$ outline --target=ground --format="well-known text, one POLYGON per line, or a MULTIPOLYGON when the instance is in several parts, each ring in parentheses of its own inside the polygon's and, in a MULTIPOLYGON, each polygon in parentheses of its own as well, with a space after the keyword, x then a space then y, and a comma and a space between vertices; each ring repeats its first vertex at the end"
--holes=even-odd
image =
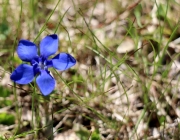
POLYGON ((28 1, 16 0, 0 0, 0 18, 0 94, 0 139, 15 139, 19 140, 46 139, 52 139, 51 134, 57 140, 85 140, 89 139, 96 140, 124 140, 128 139, 137 140, 144 139, 151 140, 162 139, 167 140, 171 139, 176 140, 180 140, 180 90, 179 86, 180 78, 180 59, 179 55, 180 49, 180 30, 179 26, 180 12, 180 0, 149 0, 151 1, 139 0, 134 1, 128 0, 47 0, 32 0, 28 1), (38 45, 41 39, 47 35, 55 33, 58 35, 60 43, 58 52, 66 52, 72 55, 77 61, 76 65, 68 70, 59 72, 53 69, 49 69, 56 80, 56 86, 54 91, 47 97, 42 96, 35 82, 25 85, 14 84, 9 78, 13 70, 22 62, 17 55, 16 50, 19 39, 25 39, 30 40, 38 45))

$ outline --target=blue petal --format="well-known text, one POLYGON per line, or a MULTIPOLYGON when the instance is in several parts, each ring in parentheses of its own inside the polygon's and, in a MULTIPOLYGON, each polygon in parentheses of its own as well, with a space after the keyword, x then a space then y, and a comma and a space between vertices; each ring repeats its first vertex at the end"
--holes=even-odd
POLYGON ((10 79, 19 84, 27 84, 31 82, 32 82, 33 78, 34 78, 34 74, 33 67, 29 65, 25 64, 22 64, 18 66, 13 72, 10 77, 10 79))
POLYGON ((41 71, 41 74, 37 77, 36 81, 39 88, 43 95, 46 96, 48 95, 54 90, 55 86, 55 81, 53 77, 46 71, 42 70, 44 71, 41 71))
POLYGON ((76 63, 76 62, 75 58, 70 55, 70 54, 65 53, 61 53, 57 55, 52 59, 53 67, 59 70, 65 70, 75 65, 76 63))
POLYGON ((17 48, 17 53, 20 59, 24 61, 29 62, 34 58, 37 56, 37 48, 35 44, 27 40, 20 40, 17 48))
POLYGON ((53 67, 52 60, 47 60, 46 63, 46 65, 48 68, 53 67))
POLYGON ((42 40, 40 43, 40 54, 45 57, 47 58, 49 56, 53 54, 55 54, 58 49, 58 36, 55 34, 51 34, 53 35, 49 35, 47 36, 43 39, 42 40))

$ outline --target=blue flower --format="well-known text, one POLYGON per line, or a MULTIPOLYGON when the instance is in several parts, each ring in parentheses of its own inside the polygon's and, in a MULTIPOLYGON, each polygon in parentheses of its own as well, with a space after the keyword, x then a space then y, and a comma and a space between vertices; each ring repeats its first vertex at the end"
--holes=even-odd
POLYGON ((58 49, 58 37, 56 34, 52 34, 45 37, 40 43, 40 55, 38 55, 38 49, 36 45, 32 42, 27 40, 20 40, 17 49, 17 53, 19 57, 22 61, 28 62, 32 65, 29 65, 24 63, 18 66, 12 73, 10 77, 13 81, 19 84, 27 84, 33 81, 34 77, 38 74, 39 74, 36 79, 36 82, 40 90, 44 96, 48 95, 54 90, 55 86, 55 79, 50 75, 50 71, 48 71, 48 68, 53 67, 58 70, 59 70, 63 71, 68 69, 76 64, 76 62, 75 58, 70 55, 71 54, 63 53, 57 54, 56 56, 51 59, 48 59, 49 56, 55 54, 55 53, 58 49))

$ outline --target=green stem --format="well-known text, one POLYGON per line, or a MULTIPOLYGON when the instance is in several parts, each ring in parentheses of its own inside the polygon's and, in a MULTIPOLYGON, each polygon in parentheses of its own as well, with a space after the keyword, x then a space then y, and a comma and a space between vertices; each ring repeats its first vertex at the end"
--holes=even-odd
POLYGON ((53 136, 53 115, 52 111, 50 112, 49 113, 50 108, 50 104, 49 100, 50 100, 49 95, 48 97, 44 97, 45 101, 46 100, 48 99, 48 104, 46 101, 44 104, 44 108, 45 112, 46 122, 45 126, 47 126, 45 130, 45 135, 48 140, 53 140, 54 139, 53 136), (50 118, 51 115, 51 120, 50 118))

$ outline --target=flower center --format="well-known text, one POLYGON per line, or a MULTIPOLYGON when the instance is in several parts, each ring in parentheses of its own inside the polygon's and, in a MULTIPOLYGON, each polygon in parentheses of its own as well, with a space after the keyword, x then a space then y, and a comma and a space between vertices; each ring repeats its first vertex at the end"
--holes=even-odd
POLYGON ((45 58, 41 56, 36 58, 31 61, 31 65, 33 66, 35 73, 35 74, 39 73, 43 70, 48 70, 47 61, 49 61, 45 58))
POLYGON ((39 61, 38 66, 38 68, 42 70, 46 70, 47 68, 46 64, 46 60, 44 61, 39 61))

